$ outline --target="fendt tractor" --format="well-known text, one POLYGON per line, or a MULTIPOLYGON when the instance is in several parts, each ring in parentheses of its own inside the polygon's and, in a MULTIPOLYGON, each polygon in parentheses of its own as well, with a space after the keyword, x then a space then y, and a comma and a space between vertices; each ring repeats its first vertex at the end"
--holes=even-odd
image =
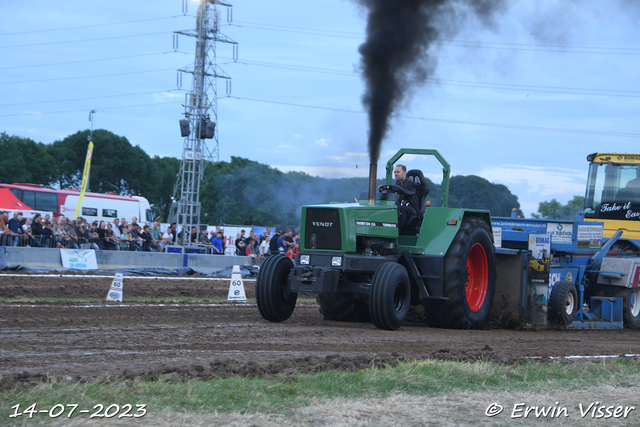
POLYGON ((574 221, 509 218, 492 218, 487 210, 448 208, 448 195, 450 166, 436 150, 402 149, 387 161, 385 192, 376 191, 377 164, 370 165, 368 191, 355 203, 306 206, 302 208, 301 250, 294 260, 281 256, 270 256, 261 266, 256 283, 257 306, 264 319, 274 322, 283 322, 292 316, 299 293, 316 294, 323 319, 342 321, 372 321, 377 328, 395 330, 403 324, 411 307, 418 308, 429 326, 462 329, 479 329, 491 321, 506 328, 518 325, 580 327, 640 327, 640 188, 633 189, 640 181, 640 156, 624 154, 595 154, 588 157, 590 168, 584 214, 574 221), (440 206, 431 206, 427 199, 429 188, 421 169, 408 170, 407 175, 416 185, 421 208, 400 230, 398 223, 397 188, 392 183, 393 168, 403 155, 433 156, 442 164, 443 176, 440 206))

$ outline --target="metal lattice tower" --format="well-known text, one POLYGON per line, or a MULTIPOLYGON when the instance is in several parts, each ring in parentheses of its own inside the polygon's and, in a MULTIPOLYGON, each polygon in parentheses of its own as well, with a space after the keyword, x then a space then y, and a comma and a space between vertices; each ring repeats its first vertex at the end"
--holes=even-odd
MULTIPOLYGON (((230 95, 230 77, 216 63, 216 42, 233 43, 233 57, 237 60, 237 43, 221 33, 220 6, 227 7, 227 20, 230 24, 232 18, 231 5, 221 0, 200 0, 197 17, 197 30, 177 31, 174 35, 174 49, 177 49, 177 35, 184 35, 196 38, 195 63, 177 71, 194 75, 192 91, 185 96, 185 125, 188 120, 189 135, 184 138, 183 149, 183 157, 177 183, 175 187, 170 219, 176 221, 184 230, 200 224, 201 205, 199 199, 200 187, 206 162, 219 161, 219 148, 217 122, 217 78, 226 78, 226 92, 230 95), (212 138, 212 150, 208 147, 205 140, 212 138), (207 127, 214 135, 205 136, 207 127)), ((186 238, 186 233, 182 233, 180 244, 189 245, 190 238, 186 238)), ((178 73, 178 86, 181 86, 182 74, 178 73)), ((187 3, 183 0, 183 11, 186 15, 187 3)))

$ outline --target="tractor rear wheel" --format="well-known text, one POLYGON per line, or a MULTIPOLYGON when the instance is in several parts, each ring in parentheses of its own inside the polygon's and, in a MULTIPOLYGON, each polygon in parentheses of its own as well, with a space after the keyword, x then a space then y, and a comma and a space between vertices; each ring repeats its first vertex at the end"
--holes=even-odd
POLYGON ((379 266, 376 270, 372 279, 371 292, 369 299, 369 305, 371 317, 375 326, 381 329, 394 330, 398 329, 403 323, 408 313, 410 304, 411 292, 411 287, 409 278, 406 268, 400 264, 393 262, 388 262, 379 266))
POLYGON ((495 252, 489 226, 479 218, 472 217, 464 219, 445 256, 444 263, 444 289, 443 296, 449 300, 429 302, 425 307, 428 311, 430 306, 440 306, 426 316, 430 325, 459 329, 480 329, 486 324, 492 308, 496 277, 496 263, 495 252))
POLYGON ((320 312, 325 320, 352 322, 367 322, 371 321, 368 304, 359 293, 328 292, 319 294, 316 297, 317 302, 320 306, 320 312))
POLYGON ((561 281, 556 283, 555 283, 552 289, 548 304, 548 319, 554 323, 560 325, 568 325, 572 323, 577 313, 579 304, 577 296, 577 292, 574 283, 567 281, 561 281))
POLYGON ((628 327, 634 329, 640 329, 640 286, 635 288, 629 288, 624 299, 624 308, 623 312, 624 316, 624 324, 628 327))
POLYGON ((273 322, 281 322, 287 320, 293 312, 297 299, 297 293, 291 292, 288 277, 291 270, 294 266, 292 260, 286 257, 277 255, 274 255, 267 258, 261 267, 256 280, 256 299, 258 308, 260 313, 264 319, 273 322))

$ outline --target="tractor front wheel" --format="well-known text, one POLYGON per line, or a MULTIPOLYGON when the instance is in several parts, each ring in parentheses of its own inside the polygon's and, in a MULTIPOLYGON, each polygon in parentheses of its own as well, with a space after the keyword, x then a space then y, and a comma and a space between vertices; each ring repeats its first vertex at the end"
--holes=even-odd
POLYGON ((371 292, 369 300, 370 315, 375 326, 381 329, 396 330, 402 325, 408 313, 410 304, 411 292, 411 287, 409 277, 406 269, 400 264, 393 262, 388 262, 379 266, 376 270, 372 279, 371 292))
POLYGON ((267 258, 261 267, 256 280, 256 299, 258 308, 260 313, 264 319, 273 322, 281 322, 286 320, 290 317, 294 310, 297 299, 297 293, 291 292, 288 277, 291 270, 294 266, 292 260, 286 257, 277 255, 274 255, 267 258))

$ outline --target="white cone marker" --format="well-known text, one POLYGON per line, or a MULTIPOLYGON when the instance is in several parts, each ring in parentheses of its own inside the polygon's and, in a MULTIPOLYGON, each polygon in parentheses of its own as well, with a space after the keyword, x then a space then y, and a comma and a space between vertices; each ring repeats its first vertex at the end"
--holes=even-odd
POLYGON ((239 265, 234 265, 232 271, 230 286, 228 296, 228 301, 246 302, 246 296, 241 273, 239 265))
POLYGON ((111 286, 106 298, 106 301, 114 301, 123 302, 123 273, 116 273, 114 279, 111 284, 111 286))

